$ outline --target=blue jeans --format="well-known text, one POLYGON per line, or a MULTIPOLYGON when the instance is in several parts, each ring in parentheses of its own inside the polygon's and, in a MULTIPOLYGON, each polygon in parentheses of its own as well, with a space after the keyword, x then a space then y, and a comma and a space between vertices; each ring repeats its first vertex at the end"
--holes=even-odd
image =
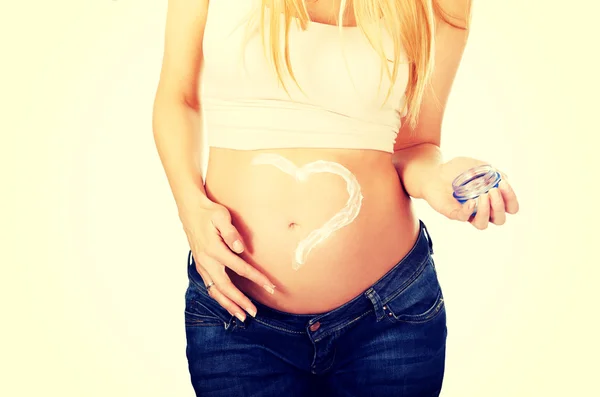
POLYGON ((443 381, 447 330, 444 300, 432 257, 432 242, 422 221, 417 241, 408 254, 381 278, 362 293, 334 310, 319 314, 293 314, 279 311, 252 300, 258 310, 256 318, 248 316, 243 323, 231 315, 207 294, 204 282, 196 270, 193 255, 188 254, 189 286, 186 291, 185 324, 187 343, 186 354, 193 387, 197 396, 218 397, 375 396, 414 397, 439 396, 443 381))

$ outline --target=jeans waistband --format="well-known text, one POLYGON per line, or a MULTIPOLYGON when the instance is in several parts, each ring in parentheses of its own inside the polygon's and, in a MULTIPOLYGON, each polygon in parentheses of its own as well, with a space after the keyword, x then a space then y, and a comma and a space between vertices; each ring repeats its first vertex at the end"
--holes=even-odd
POLYGON ((317 314, 296 314, 283 312, 264 305, 251 298, 258 310, 257 316, 254 320, 258 321, 284 332, 301 334, 305 334, 308 327, 319 321, 320 326, 318 338, 323 337, 341 327, 351 323, 374 311, 379 322, 384 316, 383 306, 391 299, 408 287, 413 280, 419 275, 433 253, 433 244, 424 222, 420 221, 420 229, 416 241, 411 249, 396 265, 365 291, 346 303, 328 312, 317 314))

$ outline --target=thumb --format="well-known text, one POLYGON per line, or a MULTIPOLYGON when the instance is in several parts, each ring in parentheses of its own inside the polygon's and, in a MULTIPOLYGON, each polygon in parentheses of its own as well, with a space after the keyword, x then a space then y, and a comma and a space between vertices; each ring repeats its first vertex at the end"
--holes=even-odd
POLYGON ((213 225, 217 230, 225 243, 231 250, 239 254, 244 251, 244 245, 240 234, 232 223, 230 213, 224 208, 214 212, 211 220, 213 225))

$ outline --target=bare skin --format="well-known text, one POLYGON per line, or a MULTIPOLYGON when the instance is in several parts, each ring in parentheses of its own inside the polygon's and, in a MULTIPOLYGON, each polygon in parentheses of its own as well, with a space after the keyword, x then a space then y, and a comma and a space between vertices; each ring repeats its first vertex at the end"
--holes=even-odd
POLYGON ((269 277, 277 287, 276 294, 270 294, 263 288, 230 271, 231 280, 246 294, 276 309, 296 313, 317 313, 333 309, 365 290, 401 259, 413 245, 418 231, 418 222, 411 209, 411 201, 403 190, 389 153, 361 150, 297 149, 258 151, 240 151, 212 147, 206 182, 206 190, 209 198, 226 206, 232 215, 233 223, 241 234, 246 247, 241 257, 269 277), (292 269, 293 253, 299 242, 343 207, 348 197, 345 182, 338 175, 318 174, 310 176, 306 182, 299 182, 274 167, 259 167, 250 165, 253 158, 261 152, 278 153, 299 166, 317 160, 333 161, 343 165, 353 173, 360 184, 364 198, 359 215, 352 223, 335 232, 323 243, 311 251, 304 266, 297 270, 292 269))
MULTIPOLYGON (((195 134, 201 124, 201 102, 197 90, 203 62, 202 42, 208 11, 208 0, 169 0, 164 60, 155 105, 154 129, 156 142, 198 270, 205 282, 212 285, 208 294, 232 314, 244 319, 247 313, 254 315, 257 311, 248 296, 279 310, 295 313, 318 313, 333 309, 365 290, 406 255, 414 243, 418 230, 418 221, 412 210, 410 197, 423 198, 437 211, 451 219, 470 222, 483 230, 493 218, 498 225, 504 222, 504 213, 515 213, 518 207, 514 194, 506 184, 502 192, 495 191, 481 197, 477 218, 468 220, 474 205, 472 201, 460 207, 446 190, 450 183, 439 175, 458 172, 479 160, 469 159, 442 164, 439 149, 441 124, 445 106, 465 45, 466 32, 438 21, 436 63, 430 89, 423 99, 418 123, 414 131, 407 125, 402 126, 392 154, 375 150, 299 149, 246 151, 211 148, 205 185, 198 170, 195 134), (252 166, 251 160, 262 152, 277 153, 299 166, 317 160, 337 162, 352 172, 360 184, 364 198, 359 215, 352 223, 339 230, 313 250, 302 268, 294 270, 291 264, 295 246, 314 228, 319 227, 343 205, 348 196, 343 182, 337 175, 315 174, 301 184, 275 168, 252 166)), ((307 2, 310 19, 316 23, 335 24, 340 1, 307 2)), ((470 6, 469 0, 443 0, 443 4, 450 13, 463 14, 470 6)), ((354 26, 350 17, 344 24, 354 26)))
MULTIPOLYGON (((297 149, 256 151, 240 151, 211 147, 205 186, 208 198, 226 206, 231 214, 233 224, 241 234, 246 248, 240 257, 267 276, 277 287, 277 293, 271 294, 255 283, 228 270, 231 280, 243 293, 273 308, 294 313, 321 313, 337 307, 364 291, 407 254, 414 243, 418 232, 418 221, 412 210, 410 199, 402 187, 389 153, 368 150, 297 149), (317 160, 337 162, 351 171, 358 179, 364 198, 358 219, 338 231, 312 251, 305 266, 295 271, 291 265, 294 251, 299 242, 313 230, 320 226, 342 207, 348 196, 343 180, 334 175, 313 175, 304 183, 299 183, 277 169, 251 166, 251 160, 261 152, 280 154, 299 166, 317 160)), ((328 1, 306 2, 311 22, 332 25, 337 23, 340 0, 328 1)), ((356 26, 351 6, 345 16, 344 26, 356 26)))
MULTIPOLYGON (((306 7, 311 21, 318 23, 332 25, 336 25, 338 20, 338 14, 341 2, 340 0, 321 1, 317 0, 308 0, 306 3, 306 7)), ((354 10, 351 1, 345 11, 344 16, 343 26, 356 26, 356 22, 354 16, 354 10)))

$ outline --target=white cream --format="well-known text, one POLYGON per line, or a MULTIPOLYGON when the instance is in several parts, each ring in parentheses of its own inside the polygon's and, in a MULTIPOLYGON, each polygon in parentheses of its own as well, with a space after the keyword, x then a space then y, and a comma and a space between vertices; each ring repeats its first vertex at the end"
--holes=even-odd
POLYGON ((349 197, 344 207, 331 218, 321 227, 310 232, 308 236, 299 242, 295 251, 292 266, 297 271, 306 261, 307 256, 314 247, 328 238, 331 234, 354 221, 360 210, 363 198, 360 186, 355 176, 347 169, 338 163, 320 160, 308 163, 301 167, 297 167, 294 163, 282 156, 276 154, 262 153, 253 158, 252 164, 272 165, 278 168, 282 171, 294 177, 299 182, 306 181, 311 174, 322 173, 331 173, 342 177, 345 181, 349 197))

